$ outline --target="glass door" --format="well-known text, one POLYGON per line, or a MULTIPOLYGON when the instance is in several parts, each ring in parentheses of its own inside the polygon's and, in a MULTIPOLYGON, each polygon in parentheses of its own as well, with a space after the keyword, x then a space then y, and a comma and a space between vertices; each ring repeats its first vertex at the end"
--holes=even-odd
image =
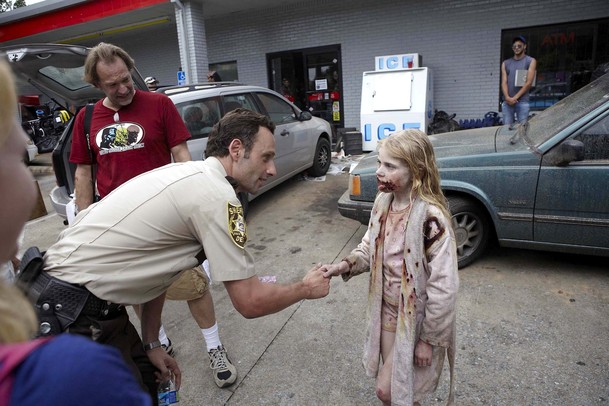
POLYGON ((301 109, 309 111, 315 116, 321 117, 331 124, 335 133, 336 128, 344 127, 342 83, 341 79, 340 44, 322 47, 285 51, 267 55, 267 60, 269 83, 269 87, 281 94, 301 109))

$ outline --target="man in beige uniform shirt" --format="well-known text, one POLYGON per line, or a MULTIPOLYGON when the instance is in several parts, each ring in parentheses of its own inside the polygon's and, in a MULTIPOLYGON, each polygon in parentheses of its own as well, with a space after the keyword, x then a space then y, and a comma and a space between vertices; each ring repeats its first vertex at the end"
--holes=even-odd
POLYGON ((58 242, 46 251, 44 271, 34 282, 29 295, 37 307, 42 320, 56 316, 63 331, 88 335, 95 340, 117 346, 151 393, 156 393, 155 368, 167 377, 173 371, 179 386, 181 374, 176 361, 163 351, 157 339, 162 307, 166 290, 183 272, 201 262, 205 255, 208 259, 213 279, 224 283, 234 307, 246 318, 253 318, 277 312, 303 299, 314 299, 326 296, 329 291, 329 281, 317 267, 311 268, 301 282, 288 285, 263 283, 257 278, 252 256, 245 247, 247 236, 243 210, 235 192, 255 193, 267 178, 276 174, 275 159, 274 125, 267 117, 248 110, 238 109, 226 115, 215 127, 209 138, 205 160, 171 164, 145 173, 120 186, 102 200, 83 211, 72 226, 62 233, 58 242), (129 322, 123 304, 142 304, 141 324, 143 347, 135 328, 129 322), (70 298, 84 292, 84 303, 73 305, 74 300, 68 301, 66 291, 71 291, 70 298))

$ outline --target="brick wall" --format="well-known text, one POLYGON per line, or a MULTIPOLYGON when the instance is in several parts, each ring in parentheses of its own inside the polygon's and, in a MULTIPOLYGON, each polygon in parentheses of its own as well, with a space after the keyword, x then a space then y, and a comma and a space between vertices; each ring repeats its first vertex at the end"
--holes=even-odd
MULTIPOLYGON (((384 0, 366 1, 310 0, 268 9, 243 12, 224 17, 201 20, 199 3, 193 3, 187 12, 195 19, 189 27, 192 40, 189 45, 198 65, 196 75, 202 81, 206 80, 207 64, 236 60, 240 82, 267 87, 266 54, 276 52, 336 44, 341 45, 345 126, 359 128, 362 72, 374 70, 374 56, 419 52, 423 57, 423 64, 433 71, 435 108, 458 114, 456 119, 482 117, 487 111, 498 111, 500 72, 500 43, 502 30, 609 17, 609 0, 562 0, 534 1, 514 0, 510 2, 493 0, 443 1, 384 0), (207 40, 207 53, 200 49, 207 40), (203 26, 206 33, 195 32, 203 26)), ((155 75, 163 84, 176 84, 176 70, 181 65, 176 26, 166 24, 151 31, 111 38, 130 52, 143 76, 155 75)))
POLYGON ((352 1, 313 0, 266 10, 234 14, 229 17, 206 20, 209 62, 237 60, 240 81, 267 87, 266 53, 334 44, 340 44, 342 52, 343 88, 345 99, 345 126, 359 128, 359 118, 362 72, 374 69, 374 56, 417 52, 423 56, 423 64, 433 70, 435 107, 456 114, 457 118, 482 117, 485 112, 498 110, 500 71, 500 45, 502 29, 507 29, 600 18, 609 16, 609 0, 582 0, 578 2, 563 0, 533 2, 516 0, 509 2, 494 0, 446 1, 398 1, 394 0, 352 1))

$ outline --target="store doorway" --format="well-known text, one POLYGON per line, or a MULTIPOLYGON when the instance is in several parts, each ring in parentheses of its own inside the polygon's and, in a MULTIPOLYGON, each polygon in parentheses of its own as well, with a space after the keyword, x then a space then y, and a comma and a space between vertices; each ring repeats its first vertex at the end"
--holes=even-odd
POLYGON ((323 118, 331 124, 335 137, 336 129, 344 127, 341 57, 340 45, 327 46, 279 52, 267 55, 267 62, 269 81, 269 87, 281 94, 301 109, 309 111, 315 116, 323 118))

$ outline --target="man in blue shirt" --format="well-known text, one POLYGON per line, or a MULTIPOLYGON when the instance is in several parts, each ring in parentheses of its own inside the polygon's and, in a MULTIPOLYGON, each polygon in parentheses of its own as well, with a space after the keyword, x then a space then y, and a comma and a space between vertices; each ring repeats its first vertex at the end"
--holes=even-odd
POLYGON ((512 43, 513 57, 505 60, 502 64, 501 69, 501 87, 504 100, 502 108, 504 124, 508 124, 512 129, 514 122, 515 114, 518 123, 523 123, 528 119, 529 109, 529 91, 533 84, 536 73, 536 67, 537 63, 535 59, 526 55, 527 43, 524 36, 519 35, 512 39, 512 43), (523 70, 527 71, 524 83, 517 83, 517 71, 523 70))

